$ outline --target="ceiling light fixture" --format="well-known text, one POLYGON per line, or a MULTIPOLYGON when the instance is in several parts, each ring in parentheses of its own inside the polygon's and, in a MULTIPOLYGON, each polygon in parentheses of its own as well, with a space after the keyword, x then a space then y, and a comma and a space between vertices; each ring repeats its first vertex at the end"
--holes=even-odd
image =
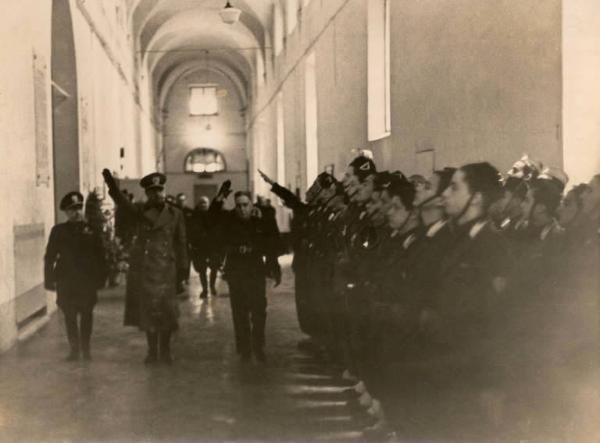
POLYGON ((231 5, 230 1, 227 1, 225 6, 219 13, 220 16, 223 22, 230 25, 235 24, 239 19, 242 11, 240 9, 236 8, 231 5))

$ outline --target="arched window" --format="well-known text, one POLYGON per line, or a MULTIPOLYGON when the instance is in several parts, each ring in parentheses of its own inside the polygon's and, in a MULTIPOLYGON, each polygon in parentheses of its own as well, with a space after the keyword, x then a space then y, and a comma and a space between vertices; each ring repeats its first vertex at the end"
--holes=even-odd
POLYGON ((197 148, 188 153, 184 162, 184 172, 189 173, 211 173, 226 171, 226 163, 222 154, 214 149, 208 148, 197 148))

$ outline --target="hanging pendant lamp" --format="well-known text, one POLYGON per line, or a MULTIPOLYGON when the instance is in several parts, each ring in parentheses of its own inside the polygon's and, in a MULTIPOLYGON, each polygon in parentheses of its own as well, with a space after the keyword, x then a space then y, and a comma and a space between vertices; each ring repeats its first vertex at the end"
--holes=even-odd
POLYGON ((230 1, 227 1, 225 6, 219 13, 221 18, 224 23, 232 25, 239 21, 240 16, 242 11, 240 9, 236 8, 231 5, 230 1))

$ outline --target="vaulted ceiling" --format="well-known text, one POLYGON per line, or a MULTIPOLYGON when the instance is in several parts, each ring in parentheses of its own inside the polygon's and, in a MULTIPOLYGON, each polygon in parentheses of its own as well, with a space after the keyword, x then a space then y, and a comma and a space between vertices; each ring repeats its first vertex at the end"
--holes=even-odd
POLYGON ((129 11, 129 18, 136 44, 136 55, 140 66, 146 66, 150 75, 153 94, 159 107, 175 79, 194 70, 216 70, 228 77, 236 84, 243 104, 250 94, 251 81, 257 55, 265 58, 266 49, 270 47, 270 28, 272 23, 273 5, 276 0, 230 0, 232 5, 242 10, 242 14, 238 23, 231 25, 223 23, 218 13, 224 6, 227 0, 126 0, 129 11))

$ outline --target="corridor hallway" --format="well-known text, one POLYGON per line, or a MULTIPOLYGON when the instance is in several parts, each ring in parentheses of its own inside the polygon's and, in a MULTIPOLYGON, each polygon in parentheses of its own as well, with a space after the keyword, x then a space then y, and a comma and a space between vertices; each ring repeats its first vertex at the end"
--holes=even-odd
POLYGON ((330 377, 331 368, 298 351, 295 344, 301 337, 295 316, 292 272, 286 264, 282 286, 270 291, 267 326, 267 364, 242 364, 235 353, 229 299, 224 295, 204 301, 198 299, 199 283, 195 274, 189 289, 190 299, 181 302, 181 327, 174 344, 175 363, 171 366, 146 367, 142 362, 146 350, 144 334, 135 329, 122 327, 124 286, 102 293, 95 314, 95 328, 92 339, 93 362, 63 362, 68 349, 61 315, 56 315, 39 333, 0 357, 0 442, 58 442, 93 441, 97 442, 204 441, 282 441, 353 440, 360 434, 351 427, 340 392, 343 388, 330 377))

